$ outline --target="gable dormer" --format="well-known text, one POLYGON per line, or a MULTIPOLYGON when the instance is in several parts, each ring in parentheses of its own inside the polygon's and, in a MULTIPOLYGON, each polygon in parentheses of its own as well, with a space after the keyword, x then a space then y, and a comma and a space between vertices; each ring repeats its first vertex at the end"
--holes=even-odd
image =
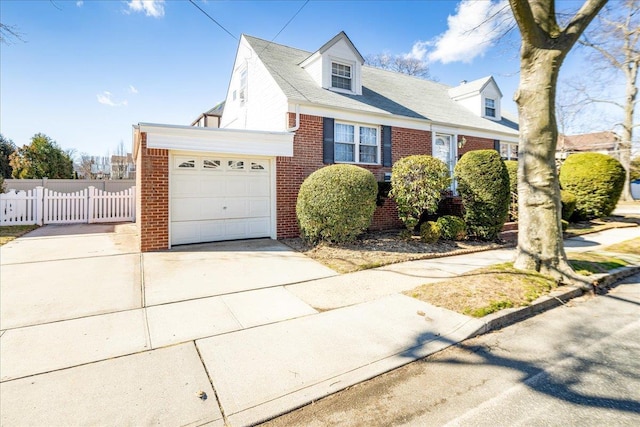
POLYGON ((326 89, 342 93, 362 95, 361 70, 364 59, 344 32, 341 32, 328 42, 301 63, 300 66, 306 70, 319 86, 326 89))
POLYGON ((455 101, 466 107, 478 116, 492 120, 501 121, 501 102, 502 94, 497 84, 491 75, 490 76, 470 82, 463 81, 459 86, 449 89, 449 96, 455 101))

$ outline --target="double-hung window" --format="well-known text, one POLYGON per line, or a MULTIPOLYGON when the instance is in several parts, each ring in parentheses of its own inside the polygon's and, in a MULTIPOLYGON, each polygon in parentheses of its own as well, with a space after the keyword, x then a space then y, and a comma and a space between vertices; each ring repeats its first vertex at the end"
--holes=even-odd
POLYGON ((496 117, 496 112, 495 101, 494 99, 486 98, 485 101, 485 116, 490 117, 496 117))
POLYGON ((331 62, 331 88, 343 89, 351 91, 352 89, 352 71, 351 66, 335 62, 331 62))
POLYGON ((336 162, 360 163, 375 164, 379 163, 379 128, 355 124, 335 123, 334 142, 334 157, 336 162))
POLYGON ((516 143, 512 143, 500 142, 500 154, 503 160, 518 160, 518 146, 516 143))

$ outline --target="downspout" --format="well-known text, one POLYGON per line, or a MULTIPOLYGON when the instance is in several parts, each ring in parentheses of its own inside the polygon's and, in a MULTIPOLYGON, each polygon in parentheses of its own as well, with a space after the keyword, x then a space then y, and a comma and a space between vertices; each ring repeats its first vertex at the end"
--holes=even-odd
POLYGON ((293 127, 289 128, 286 129, 287 132, 294 132, 298 130, 300 126, 300 121, 299 104, 296 104, 295 109, 296 118, 295 119, 295 124, 293 127))

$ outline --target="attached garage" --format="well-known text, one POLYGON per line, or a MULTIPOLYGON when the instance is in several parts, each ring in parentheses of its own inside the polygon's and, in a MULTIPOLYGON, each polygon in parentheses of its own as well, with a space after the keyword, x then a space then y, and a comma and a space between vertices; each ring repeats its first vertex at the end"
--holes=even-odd
POLYGON ((172 245, 263 237, 276 238, 276 156, 289 157, 293 156, 293 134, 286 132, 267 132, 150 124, 134 125, 134 155, 136 159, 138 192, 137 207, 141 252, 171 248, 172 245))

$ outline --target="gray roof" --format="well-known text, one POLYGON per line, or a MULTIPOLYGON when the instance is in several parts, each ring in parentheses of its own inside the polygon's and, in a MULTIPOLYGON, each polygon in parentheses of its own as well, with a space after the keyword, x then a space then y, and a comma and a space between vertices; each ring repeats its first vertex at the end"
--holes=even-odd
POLYGON ((208 115, 221 117, 223 113, 225 104, 225 101, 222 101, 212 108, 205 113, 204 114, 208 115))
POLYGON ((459 85, 455 87, 450 88, 448 92, 451 97, 456 97, 473 93, 480 93, 491 81, 495 81, 492 76, 488 76, 469 82, 464 81, 459 85))
POLYGON ((477 116, 466 108, 450 98, 448 91, 450 86, 395 72, 383 70, 365 65, 362 69, 362 95, 353 95, 340 93, 321 88, 299 64, 313 53, 307 51, 277 44, 253 37, 245 35, 244 36, 269 71, 287 98, 292 102, 312 103, 330 107, 393 115, 427 120, 439 123, 517 135, 518 123, 502 114, 502 121, 494 121, 477 116))

